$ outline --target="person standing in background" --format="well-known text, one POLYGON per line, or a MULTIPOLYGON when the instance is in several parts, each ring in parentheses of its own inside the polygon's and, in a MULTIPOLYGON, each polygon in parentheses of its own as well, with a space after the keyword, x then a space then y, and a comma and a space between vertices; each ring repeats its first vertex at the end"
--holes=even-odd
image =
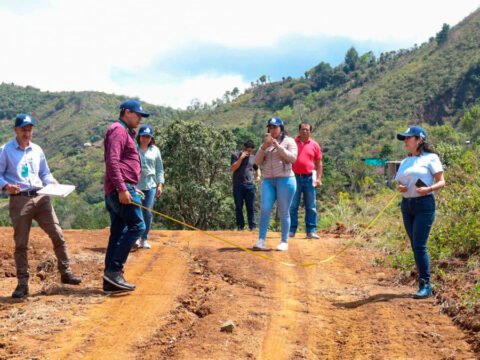
POLYGON ((316 232, 317 221, 316 198, 316 188, 322 184, 322 175, 323 169, 321 148, 317 142, 311 138, 312 126, 306 122, 299 125, 299 134, 295 139, 298 150, 298 156, 293 166, 297 185, 295 194, 290 209, 291 223, 289 235, 291 238, 295 237, 298 225, 298 211, 300 204, 302 193, 304 198, 305 210, 305 215, 306 237, 310 239, 320 239, 316 232))
MULTIPOLYGON (((152 210, 155 199, 159 198, 163 192, 164 178, 164 169, 160 150, 155 144, 155 140, 153 136, 153 128, 149 125, 142 125, 139 130, 137 140, 140 146, 141 169, 141 176, 138 187, 143 193, 142 205, 152 210)), ((145 230, 137 242, 138 248, 150 249, 151 245, 148 241, 148 235, 151 228, 152 220, 152 212, 142 208, 142 212, 145 224, 145 230)))
POLYGON ((233 173, 233 193, 235 204, 237 230, 242 231, 245 225, 243 213, 243 205, 244 201, 247 212, 247 215, 249 230, 254 231, 256 227, 255 216, 255 207, 254 209, 256 189, 254 182, 260 182, 261 174, 259 167, 255 163, 255 156, 252 154, 255 147, 252 140, 248 140, 244 143, 242 151, 233 153, 231 157, 231 169, 233 173))

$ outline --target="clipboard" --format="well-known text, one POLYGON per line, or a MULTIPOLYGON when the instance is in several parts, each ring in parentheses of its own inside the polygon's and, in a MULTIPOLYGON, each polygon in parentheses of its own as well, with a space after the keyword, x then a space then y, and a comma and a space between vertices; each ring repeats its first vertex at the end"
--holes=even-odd
POLYGON ((42 189, 37 191, 37 193, 41 195, 45 195, 53 197, 66 197, 75 190, 75 185, 61 184, 49 184, 43 188, 42 189))

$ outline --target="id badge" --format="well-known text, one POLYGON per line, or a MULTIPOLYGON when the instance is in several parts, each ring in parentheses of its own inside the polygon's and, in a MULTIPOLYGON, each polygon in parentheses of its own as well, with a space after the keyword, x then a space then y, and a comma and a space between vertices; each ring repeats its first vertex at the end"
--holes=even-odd
POLYGON ((22 164, 21 175, 23 178, 27 178, 29 174, 29 169, 27 164, 24 164, 23 166, 22 164))

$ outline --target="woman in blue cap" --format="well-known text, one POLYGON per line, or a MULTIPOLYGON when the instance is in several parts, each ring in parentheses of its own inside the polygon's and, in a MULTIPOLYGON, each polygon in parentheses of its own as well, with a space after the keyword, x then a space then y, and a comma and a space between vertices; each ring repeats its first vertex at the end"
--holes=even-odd
POLYGON ((430 276, 430 268, 427 244, 428 237, 435 218, 435 205, 434 192, 445 186, 443 168, 439 158, 426 141, 427 133, 424 129, 418 126, 411 126, 405 133, 397 134, 397 139, 403 141, 409 156, 402 161, 395 179, 398 181, 398 191, 402 193, 403 199, 401 205, 401 209, 405 228, 411 243, 417 268, 419 273, 419 289, 414 298, 426 298, 431 295, 430 276))
POLYGON ((268 248, 265 243, 266 235, 270 220, 270 215, 276 200, 278 204, 278 210, 281 222, 281 241, 275 250, 284 251, 288 250, 288 235, 290 227, 290 214, 289 210, 296 190, 296 182, 292 167, 297 157, 297 146, 293 138, 286 136, 284 125, 282 119, 278 117, 269 118, 267 125, 268 131, 264 137, 264 142, 256 154, 255 159, 257 165, 263 165, 263 173, 264 179, 261 186, 261 203, 259 227, 259 240, 252 246, 256 250, 267 250, 268 248))
MULTIPOLYGON (((142 170, 138 188, 143 192, 145 196, 142 200, 142 205, 152 210, 156 198, 162 194, 164 181, 164 169, 160 150, 155 144, 152 127, 149 125, 142 125, 139 130, 137 141, 140 147, 139 152, 141 160, 141 166, 142 170)), ((148 236, 152 221, 152 212, 142 209, 144 219, 146 228, 137 244, 140 248, 149 249, 152 248, 148 241, 148 236)))

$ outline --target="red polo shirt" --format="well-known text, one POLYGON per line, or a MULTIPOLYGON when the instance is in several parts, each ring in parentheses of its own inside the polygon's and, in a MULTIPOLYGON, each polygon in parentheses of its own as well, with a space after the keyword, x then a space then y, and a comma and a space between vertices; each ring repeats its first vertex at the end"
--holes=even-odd
POLYGON ((300 174, 304 175, 307 174, 311 174, 315 167, 314 162, 322 159, 322 153, 321 149, 319 145, 315 140, 311 139, 304 143, 300 139, 299 137, 296 137, 295 140, 298 150, 297 160, 295 162, 293 166, 293 170, 295 174, 300 174))

